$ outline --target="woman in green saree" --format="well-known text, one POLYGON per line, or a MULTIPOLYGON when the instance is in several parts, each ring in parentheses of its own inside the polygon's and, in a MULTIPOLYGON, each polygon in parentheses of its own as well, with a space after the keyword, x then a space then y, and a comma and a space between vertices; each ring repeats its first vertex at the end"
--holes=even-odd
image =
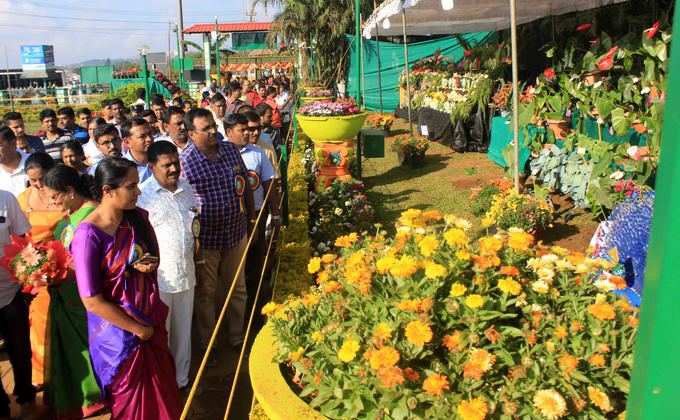
MULTIPOLYGON (((72 278, 58 287, 50 287, 50 302, 49 311, 51 319, 49 338, 49 367, 47 373, 46 392, 49 403, 57 419, 73 419, 91 416, 105 407, 100 388, 95 378, 88 349, 88 336, 86 311, 79 296, 75 280, 72 278)), ((87 175, 81 175, 75 169, 63 165, 59 165, 48 171, 43 180, 43 184, 53 204, 65 210, 68 215, 55 228, 54 237, 62 242, 68 250, 76 227, 95 209, 97 204, 93 199, 90 189, 92 178, 87 175)))

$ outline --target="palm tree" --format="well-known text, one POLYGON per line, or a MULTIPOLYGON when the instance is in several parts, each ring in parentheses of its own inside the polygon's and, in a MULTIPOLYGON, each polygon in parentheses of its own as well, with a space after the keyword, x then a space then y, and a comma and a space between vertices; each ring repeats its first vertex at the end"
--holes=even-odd
MULTIPOLYGON (((228 34, 222 34, 218 36, 217 41, 210 39, 210 45, 209 49, 211 53, 211 63, 213 60, 215 48, 221 48, 225 41, 230 38, 228 34)), ((204 51, 203 45, 189 40, 184 40, 185 52, 190 47, 198 51, 202 55, 204 51)))
MULTIPOLYGON (((302 78, 330 83, 343 78, 347 70, 348 56, 348 46, 344 34, 354 32, 354 0, 254 0, 253 8, 256 4, 281 6, 282 11, 274 20, 273 30, 270 34, 270 42, 274 41, 278 35, 284 39, 286 44, 299 51, 302 57, 302 78)), ((373 11, 373 0, 362 0, 362 15, 367 16, 373 11)))

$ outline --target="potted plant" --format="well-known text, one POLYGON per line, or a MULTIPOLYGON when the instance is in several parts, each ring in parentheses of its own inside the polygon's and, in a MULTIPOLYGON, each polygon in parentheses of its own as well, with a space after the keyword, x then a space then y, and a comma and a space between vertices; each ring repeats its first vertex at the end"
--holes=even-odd
POLYGON ((426 153, 429 147, 429 140, 421 136, 412 136, 407 134, 396 137, 391 149, 396 152, 401 165, 407 165, 413 168, 424 166, 426 153))
POLYGON ((301 128, 311 139, 315 143, 351 141, 355 139, 369 113, 364 112, 351 100, 340 100, 336 101, 317 101, 301 106, 296 115, 301 128))
POLYGON ((315 276, 317 285, 300 297, 292 297, 283 304, 269 303, 263 310, 269 318, 268 325, 258 337, 251 354, 251 378, 256 397, 270 418, 342 418, 365 419, 383 418, 478 419, 507 418, 613 418, 624 412, 632 367, 633 345, 638 324, 637 309, 609 291, 626 287, 624 278, 603 274, 615 263, 586 257, 581 253, 536 245, 533 236, 519 229, 471 241, 471 223, 451 215, 413 209, 402 212, 394 238, 381 231, 371 235, 354 233, 337 238, 334 250, 310 260, 306 270, 315 276), (293 380, 296 396, 284 380, 293 380))
POLYGON ((546 109, 545 118, 549 128, 557 139, 565 139, 569 132, 569 127, 566 119, 565 118, 570 102, 568 94, 558 89, 548 96, 545 103, 546 109))
POLYGON ((520 193, 513 189, 509 189, 494 196, 491 206, 482 219, 482 226, 487 227, 495 226, 497 228, 506 231, 513 228, 519 228, 535 234, 544 230, 551 226, 552 220, 552 209, 547 200, 528 194, 520 193))

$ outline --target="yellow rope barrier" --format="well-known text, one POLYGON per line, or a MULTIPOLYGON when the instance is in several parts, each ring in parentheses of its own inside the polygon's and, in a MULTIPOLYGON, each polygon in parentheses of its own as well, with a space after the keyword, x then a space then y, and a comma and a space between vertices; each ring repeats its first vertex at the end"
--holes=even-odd
MULTIPOLYGON (((186 419, 197 390, 200 381, 204 372, 209 357, 215 342, 229 304, 233 294, 240 271, 244 268, 245 261, 266 206, 269 201, 270 194, 275 182, 271 182, 264 198, 262 206, 255 221, 254 228, 250 235, 231 284, 230 288, 215 325, 205 352, 181 414, 180 420, 186 419)), ((235 378, 231 388, 229 401, 225 415, 225 419, 229 412, 234 391, 236 387, 237 379, 242 362, 248 335, 255 310, 264 272, 264 268, 259 282, 254 305, 252 309, 248 326, 241 350, 235 378)), ((273 240, 273 234, 270 243, 270 247, 264 260, 267 261, 273 240)), ((283 202, 283 194, 279 204, 279 210, 283 202)), ((288 142, 291 132, 289 131, 285 145, 288 142)), ((279 157, 279 166, 281 161, 279 157)))

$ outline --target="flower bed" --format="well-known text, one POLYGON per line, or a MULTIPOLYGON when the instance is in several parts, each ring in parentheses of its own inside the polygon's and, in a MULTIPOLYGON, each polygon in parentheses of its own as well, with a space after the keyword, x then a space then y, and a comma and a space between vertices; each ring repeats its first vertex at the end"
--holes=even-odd
POLYGON ((342 101, 317 101, 303 106, 298 109, 298 114, 300 115, 316 117, 333 116, 344 116, 358 114, 362 112, 353 101, 342 101))
POLYGON ((620 277, 601 275, 612 264, 561 249, 536 246, 532 236, 520 230, 472 241, 468 237, 469 222, 432 211, 408 210, 402 214, 395 238, 386 238, 381 231, 374 236, 345 235, 336 240, 337 251, 310 259, 308 269, 319 284, 301 297, 293 298, 281 305, 270 303, 264 310, 273 326, 277 349, 277 361, 291 366, 296 381, 302 388, 299 395, 322 414, 331 418, 451 418, 454 411, 462 419, 513 417, 558 419, 563 417, 608 418, 625 410, 637 322, 637 310, 607 291, 626 286, 620 277))

